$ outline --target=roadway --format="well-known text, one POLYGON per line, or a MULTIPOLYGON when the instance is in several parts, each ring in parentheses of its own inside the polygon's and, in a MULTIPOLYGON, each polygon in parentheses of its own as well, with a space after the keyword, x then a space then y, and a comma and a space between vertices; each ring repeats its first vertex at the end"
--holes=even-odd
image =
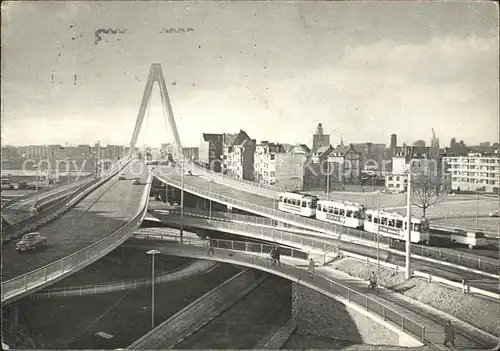
MULTIPOLYGON (((500 291, 498 283, 498 279, 479 275, 476 273, 463 270, 457 265, 437 265, 434 263, 414 258, 412 260, 412 269, 448 279, 452 281, 461 282, 463 278, 472 286, 497 293, 500 291)), ((318 237, 313 234, 305 234, 295 234, 295 235, 314 239, 320 242, 325 242, 332 245, 338 244, 341 250, 353 253, 367 257, 377 258, 376 248, 344 241, 340 241, 334 238, 330 239, 326 237, 318 237)), ((216 223, 225 221, 234 222, 226 219, 212 218, 215 220, 213 225, 208 219, 198 217, 190 217, 187 213, 184 225, 189 228, 200 228, 218 230, 216 223)), ((405 265, 405 256, 401 255, 397 255, 389 252, 380 246, 379 255, 381 260, 404 267, 405 265)), ((176 225, 180 223, 180 217, 176 214, 173 216, 169 216, 168 220, 172 223, 176 225)), ((262 227, 253 223, 245 223, 249 226, 262 227)), ((286 232, 283 228, 277 228, 276 235, 281 231, 286 232)), ((233 233, 227 228, 221 229, 225 232, 233 233)), ((261 241, 266 239, 260 237, 261 241)))
POLYGON ((5 281, 26 273, 63 258, 88 246, 107 236, 124 225, 137 214, 140 204, 145 185, 132 185, 133 178, 139 176, 146 179, 148 173, 147 168, 138 160, 132 162, 121 173, 125 173, 127 180, 118 181, 118 174, 87 196, 72 209, 56 220, 38 230, 42 235, 48 237, 48 244, 32 252, 18 253, 15 249, 16 242, 5 243, 2 247, 3 267, 2 280, 5 281))
MULTIPOLYGON (((477 207, 479 215, 483 214, 487 215, 491 210, 499 210, 498 197, 479 196, 477 203, 475 195, 467 195, 457 194, 455 195, 449 195, 444 198, 436 205, 429 207, 426 214, 431 215, 443 214, 443 212, 451 215, 454 212, 475 212, 477 207)), ((266 197, 277 197, 279 193, 279 189, 274 190, 258 187, 257 184, 245 184, 237 180, 225 177, 223 179, 220 174, 208 173, 192 165, 186 166, 191 169, 194 175, 211 180, 220 184, 225 183, 244 191, 257 193, 266 197)), ((330 195, 330 199, 349 201, 365 205, 369 208, 375 208, 377 195, 372 193, 354 193, 332 192, 330 195)), ((406 213, 407 194, 388 194, 380 193, 380 203, 381 209, 406 213)), ((327 199, 325 192, 306 191, 306 193, 310 193, 318 196, 323 199, 327 199)), ((415 206, 411 206, 414 214, 422 215, 422 210, 415 206)), ((162 170, 168 169, 172 173, 172 169, 162 167, 162 170)), ((188 177, 184 177, 186 182, 188 177)))
POLYGON ((56 196, 57 198, 61 198, 69 194, 80 186, 91 180, 89 177, 85 179, 71 183, 68 185, 66 184, 41 193, 37 196, 33 195, 14 203, 13 204, 2 209, 2 216, 9 224, 13 224, 31 216, 31 210, 36 201, 38 202, 56 196))
MULTIPOLYGON (((249 192, 252 189, 249 187, 244 190, 234 188, 230 186, 218 183, 213 181, 211 182, 200 176, 194 175, 192 176, 184 176, 184 183, 207 191, 211 190, 215 194, 226 196, 235 199, 258 205, 272 209, 277 209, 278 205, 276 200, 272 197, 268 197, 249 192)), ((181 174, 179 168, 163 167, 160 170, 175 180, 181 181, 181 174)), ((475 252, 484 256, 494 257, 498 257, 498 245, 494 245, 489 248, 475 252)), ((306 218, 295 215, 298 221, 302 221, 306 218)), ((258 188, 260 194, 264 190, 266 189, 258 188)), ((356 230, 351 230, 352 234, 356 235, 356 230)), ((310 221, 321 222, 314 219, 310 219, 310 221)))

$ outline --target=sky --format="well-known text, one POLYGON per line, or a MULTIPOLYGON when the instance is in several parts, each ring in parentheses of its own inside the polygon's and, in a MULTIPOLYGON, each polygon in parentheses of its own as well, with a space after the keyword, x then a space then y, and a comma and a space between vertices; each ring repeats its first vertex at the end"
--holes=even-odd
MULTIPOLYGON (((429 143, 434 129, 443 147, 453 136, 469 144, 499 140, 499 69, 498 6, 492 2, 251 2, 45 2, 32 2, 2 2, 2 144, 92 144, 98 141, 105 144, 130 144, 151 63, 161 63, 182 146, 198 146, 203 133, 235 133, 243 128, 253 139, 293 143, 312 144, 312 136, 319 122, 330 135, 332 144, 369 141, 390 144, 390 134, 397 133, 399 145, 421 139, 429 143), (95 34, 98 29, 120 29, 123 33, 103 33, 98 41, 95 34), (191 29, 180 33, 164 33, 169 28, 191 29)), ((157 145, 175 140, 164 122, 159 91, 156 85, 139 138, 138 144, 157 145)))

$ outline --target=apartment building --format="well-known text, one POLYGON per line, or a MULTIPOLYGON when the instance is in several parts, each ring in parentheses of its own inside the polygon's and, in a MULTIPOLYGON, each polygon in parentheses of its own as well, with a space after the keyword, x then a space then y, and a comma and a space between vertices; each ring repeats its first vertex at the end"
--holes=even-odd
POLYGON ((304 145, 297 145, 290 148, 287 153, 284 145, 264 141, 256 147, 254 162, 254 177, 257 182, 268 185, 275 185, 281 188, 285 188, 291 190, 302 190, 303 186, 304 166, 308 155, 310 151, 308 147, 304 145))
POLYGON ((253 180, 254 178, 254 157, 256 141, 250 138, 246 132, 241 130, 237 133, 226 133, 222 134, 222 150, 221 165, 223 173, 238 179, 253 180))
POLYGON ((387 191, 394 193, 401 193, 406 192, 408 184, 408 175, 406 174, 391 174, 385 176, 385 187, 387 191))
POLYGON ((500 156, 498 152, 490 154, 470 153, 466 156, 450 156, 444 157, 447 172, 451 174, 451 189, 458 191, 482 191, 486 192, 499 193, 500 175, 500 167, 499 162, 500 156))
POLYGON ((213 134, 203 133, 200 142, 198 159, 198 163, 204 167, 209 168, 216 172, 221 172, 222 166, 221 168, 223 149, 223 134, 213 134))

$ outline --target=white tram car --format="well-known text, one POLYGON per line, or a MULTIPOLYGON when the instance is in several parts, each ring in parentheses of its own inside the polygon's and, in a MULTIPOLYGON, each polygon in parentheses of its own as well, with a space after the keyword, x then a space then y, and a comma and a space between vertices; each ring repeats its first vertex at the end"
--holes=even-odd
POLYGON ((362 229, 365 215, 365 207, 359 204, 341 201, 333 201, 319 200, 317 206, 316 215, 316 219, 352 228, 357 228, 362 229))
MULTIPOLYGON (((406 217, 398 213, 373 210, 366 210, 366 214, 364 222, 364 229, 365 231, 377 234, 377 229, 380 235, 393 238, 397 240, 406 241, 407 225, 408 222, 406 217), (379 216, 380 218, 380 224, 379 221, 379 216)), ((428 245, 430 239, 428 222, 426 220, 417 218, 411 218, 411 242, 416 243, 423 243, 428 245)))
POLYGON ((296 193, 287 192, 280 194, 279 199, 278 209, 282 211, 291 213, 296 214, 307 217, 314 217, 316 213, 316 208, 318 197, 311 195, 296 193))

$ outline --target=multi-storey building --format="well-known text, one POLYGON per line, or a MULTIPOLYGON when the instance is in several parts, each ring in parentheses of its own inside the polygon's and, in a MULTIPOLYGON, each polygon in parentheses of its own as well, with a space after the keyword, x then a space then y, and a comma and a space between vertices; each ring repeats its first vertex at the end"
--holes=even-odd
POLYGON ((183 155, 186 160, 194 161, 198 160, 199 156, 199 148, 197 147, 184 147, 183 150, 183 155))
POLYGON ((253 156, 255 149, 256 142, 250 138, 246 132, 240 129, 240 132, 231 134, 223 133, 223 144, 222 167, 223 173, 228 174, 240 179, 253 180, 253 167, 254 165, 253 156))
POLYGON ((356 151, 360 153, 360 166, 362 170, 382 171, 383 165, 383 161, 387 155, 386 144, 380 143, 375 143, 368 142, 364 143, 353 143, 353 146, 356 151))
POLYGON ((499 193, 500 173, 500 166, 499 162, 500 156, 498 153, 487 154, 471 153, 466 156, 448 156, 444 158, 446 169, 451 175, 451 189, 458 191, 481 191, 499 193))
POLYGON ((394 174, 386 175, 385 178, 385 187, 389 192, 398 193, 406 192, 408 183, 408 176, 407 172, 402 174, 394 174))
POLYGON ((211 169, 216 172, 221 172, 222 166, 221 168, 223 149, 223 134, 213 134, 203 133, 200 142, 198 159, 198 163, 204 167, 211 169))
POLYGON ((257 145, 255 154, 254 169, 255 180, 260 183, 270 185, 274 185, 291 190, 302 190, 303 186, 304 170, 304 166, 307 156, 310 151, 308 147, 304 145, 297 145, 293 147, 287 152, 282 144, 269 143, 264 140, 261 144, 257 145))

